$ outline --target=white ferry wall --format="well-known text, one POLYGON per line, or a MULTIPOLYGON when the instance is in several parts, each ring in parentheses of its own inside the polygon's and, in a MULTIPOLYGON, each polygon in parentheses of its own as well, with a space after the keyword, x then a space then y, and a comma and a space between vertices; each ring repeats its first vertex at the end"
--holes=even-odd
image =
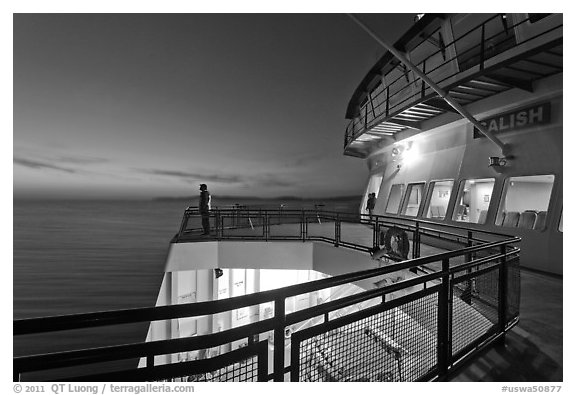
MULTIPOLYGON (((549 102, 551 106, 551 117, 549 123, 498 134, 499 139, 511 146, 513 157, 499 172, 488 166, 488 157, 501 155, 500 149, 486 138, 473 139, 473 126, 455 114, 445 114, 424 123, 423 132, 399 137, 397 142, 373 151, 367 158, 371 181, 382 176, 382 182, 379 188, 367 186, 366 195, 374 189, 380 189, 374 213, 382 215, 392 215, 385 212, 392 185, 426 182, 424 197, 416 217, 433 221, 437 220, 426 218, 423 210, 430 191, 430 181, 454 180, 445 218, 441 222, 521 236, 522 266, 556 274, 562 274, 562 233, 558 228, 562 211, 562 186, 563 182, 562 163, 562 73, 534 83, 534 93, 514 89, 470 105, 468 109, 480 120, 535 104, 549 102), (554 175, 554 182, 547 212, 546 225, 543 231, 497 226, 495 222, 506 179, 511 176, 554 175), (458 222, 451 218, 456 203, 460 182, 464 180, 493 178, 495 182, 493 192, 487 207, 488 213, 484 224, 458 222), (392 148, 410 145, 411 152, 416 153, 411 161, 404 161, 392 155, 392 148)), ((471 215, 478 215, 479 210, 471 215)))

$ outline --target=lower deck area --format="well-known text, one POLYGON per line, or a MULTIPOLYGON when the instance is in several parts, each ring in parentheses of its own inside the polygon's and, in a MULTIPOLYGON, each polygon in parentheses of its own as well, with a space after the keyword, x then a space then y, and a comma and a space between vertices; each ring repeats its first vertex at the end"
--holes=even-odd
POLYGON ((493 382, 497 381, 528 382, 560 382, 564 380, 563 371, 563 280, 559 277, 523 269, 521 273, 521 295, 519 323, 506 335, 505 342, 497 344, 483 351, 472 361, 455 373, 452 380, 460 382, 476 381, 493 382))
MULTIPOLYGON (((520 314, 519 323, 506 335, 505 340, 489 347, 451 375, 451 380, 458 382, 481 381, 511 381, 528 382, 533 381, 554 382, 563 381, 563 281, 562 277, 522 268, 520 274, 521 283, 520 300, 520 314)), ((358 224, 342 224, 342 238, 358 244, 370 244, 374 232, 369 226, 358 224)), ((333 224, 318 222, 308 224, 308 234, 323 237, 329 237, 333 231, 333 224)), ((295 224, 284 224, 271 227, 270 234, 297 234, 300 228, 295 224)), ((421 243, 420 256, 428 256, 447 251, 437 246, 421 243)), ((230 231, 228 235, 249 235, 253 232, 258 232, 258 227, 254 229, 237 229, 230 231)), ((424 267, 428 272, 439 270, 439 264, 424 267)), ((197 237, 190 235, 188 241, 199 241, 197 237)), ((201 240, 209 240, 212 236, 204 236, 201 240)), ((356 270, 366 269, 365 264, 356 270)), ((373 261, 373 265, 379 265, 378 261, 373 261)), ((410 252, 413 246, 410 239, 410 252)), ((349 271, 355 269, 348 267, 349 271)))
MULTIPOLYGON (((418 258, 395 263, 397 257, 379 259, 371 246, 381 245, 379 235, 370 222, 330 222, 315 216, 310 219, 303 216, 302 224, 273 224, 264 216, 264 226, 221 230, 215 235, 199 236, 187 231, 171 244, 156 307, 124 311, 113 311, 15 321, 14 334, 21 335, 67 329, 141 322, 151 322, 145 342, 74 351, 84 365, 99 361, 125 360, 128 355, 139 358, 138 367, 130 366, 120 370, 108 363, 102 373, 73 377, 82 381, 405 381, 561 381, 563 364, 562 279, 520 268, 521 256, 518 249, 508 247, 519 239, 488 242, 468 231, 468 237, 448 231, 437 245, 403 223, 389 225, 397 230, 399 225, 411 233, 409 258, 415 247, 418 258), (451 250, 441 244, 449 242, 457 247, 451 250)), ((65 352, 14 358, 15 380, 29 381, 27 373, 50 369, 54 366, 77 366, 79 361, 65 352)))

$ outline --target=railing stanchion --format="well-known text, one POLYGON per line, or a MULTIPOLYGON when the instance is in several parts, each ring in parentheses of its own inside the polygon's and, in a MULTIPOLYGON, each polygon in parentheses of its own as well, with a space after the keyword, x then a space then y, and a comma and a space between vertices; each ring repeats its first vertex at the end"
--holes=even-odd
POLYGON ((224 229, 225 217, 219 210, 218 213, 218 214, 220 218, 220 224, 219 229, 220 231, 218 235, 218 240, 221 240, 224 236, 224 229))
POLYGON ((284 296, 275 300, 275 314, 276 322, 274 330, 274 365, 273 375, 275 383, 284 381, 284 352, 285 342, 284 338, 285 316, 285 301, 284 296))
POLYGON ((178 238, 181 238, 183 235, 185 229, 186 229, 189 217, 189 215, 186 210, 182 220, 181 225, 178 236, 178 238))
POLYGON ((479 69, 482 70, 484 69, 485 49, 485 24, 482 24, 481 29, 481 43, 480 54, 479 69))
POLYGON ((379 218, 380 217, 376 216, 373 230, 373 249, 375 250, 378 248, 379 244, 378 236, 379 222, 379 218))
POLYGON ((270 229, 270 220, 267 209, 264 213, 264 219, 263 217, 264 223, 264 235, 265 241, 268 241, 269 237, 270 229))
MULTIPOLYGON (((215 212, 214 213, 214 226, 216 234, 216 238, 218 239, 219 238, 220 230, 220 222, 219 209, 217 208, 209 211, 215 212)), ((210 214, 208 214, 209 216, 210 219, 210 214)))
POLYGON ((416 221, 414 233, 413 232, 412 258, 414 259, 418 257, 419 243, 419 223, 420 222, 416 221))
POLYGON ((444 376, 447 372, 448 368, 449 356, 451 349, 449 342, 450 322, 449 302, 450 288, 449 259, 445 257, 442 261, 442 284, 438 296, 438 340, 437 355, 439 374, 440 377, 444 376))
POLYGON ((301 233, 303 243, 305 241, 306 241, 307 234, 306 236, 307 230, 307 218, 305 213, 305 209, 300 212, 302 213, 301 216, 302 232, 301 233))
POLYGON ((341 223, 339 213, 336 214, 335 227, 335 244, 334 242, 335 247, 338 247, 340 243, 341 231, 341 223))
POLYGON ((500 332, 504 333, 506 328, 507 322, 507 313, 506 315, 507 307, 507 296, 508 290, 507 283, 508 272, 506 252, 506 244, 500 246, 500 254, 503 256, 500 258, 499 279, 499 298, 498 302, 499 324, 499 328, 500 332))

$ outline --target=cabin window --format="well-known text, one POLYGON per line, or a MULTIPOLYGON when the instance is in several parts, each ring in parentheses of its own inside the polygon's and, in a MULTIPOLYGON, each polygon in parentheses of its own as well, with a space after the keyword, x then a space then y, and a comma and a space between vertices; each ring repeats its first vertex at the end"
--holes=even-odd
POLYGON ((447 180, 443 181, 437 181, 431 182, 431 186, 430 188, 431 192, 428 198, 428 205, 425 211, 426 213, 425 217, 428 218, 443 220, 445 218, 454 182, 453 180, 447 180))
POLYGON ((402 215, 410 216, 414 217, 418 215, 419 208, 421 203, 422 203, 425 183, 416 183, 412 184, 409 184, 407 188, 406 197, 403 204, 401 212, 402 215))
POLYGON ((494 178, 486 179, 473 179, 465 180, 460 183, 458 194, 452 217, 454 221, 473 223, 484 224, 485 222, 494 186, 494 178))
POLYGON ((391 188, 385 212, 393 214, 398 214, 400 206, 404 192, 405 186, 402 184, 394 184, 391 188))
POLYGON ((526 229, 532 229, 540 231, 544 230, 554 179, 554 175, 539 175, 535 176, 509 177, 505 182, 503 194, 498 211, 496 221, 496 225, 506 227, 514 227, 526 229))
POLYGON ((558 229, 561 232, 563 232, 563 210, 562 210, 560 219, 558 229))

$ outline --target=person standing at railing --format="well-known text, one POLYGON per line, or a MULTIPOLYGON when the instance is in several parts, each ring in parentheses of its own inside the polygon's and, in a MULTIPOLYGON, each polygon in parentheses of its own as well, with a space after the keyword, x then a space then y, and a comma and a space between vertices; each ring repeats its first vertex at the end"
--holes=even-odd
POLYGON ((211 196, 208 190, 206 184, 200 184, 200 190, 199 205, 198 205, 200 213, 202 219, 203 235, 210 235, 210 229, 209 214, 211 207, 211 196))
POLYGON ((374 207, 375 207, 376 200, 375 193, 370 193, 368 196, 367 204, 366 209, 368 212, 370 221, 372 221, 374 207))

